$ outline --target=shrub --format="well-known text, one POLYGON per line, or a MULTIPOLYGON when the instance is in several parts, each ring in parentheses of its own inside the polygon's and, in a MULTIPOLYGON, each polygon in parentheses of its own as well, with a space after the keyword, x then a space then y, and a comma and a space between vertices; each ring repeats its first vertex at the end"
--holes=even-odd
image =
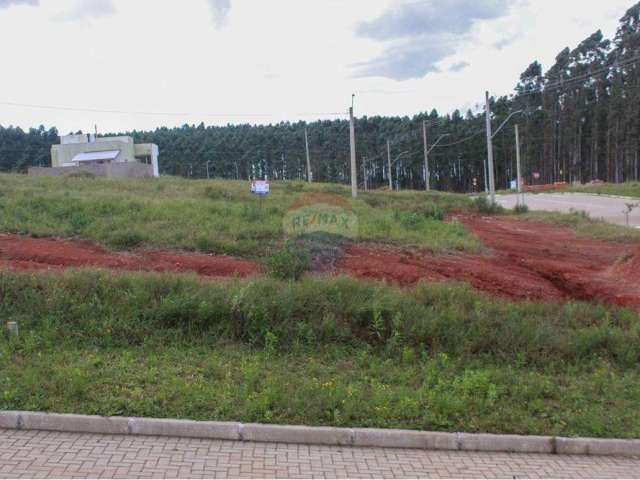
POLYGON ((311 260, 310 255, 307 249, 299 246, 291 242, 287 242, 282 249, 278 251, 269 257, 266 262, 266 268, 268 273, 272 276, 278 279, 284 280, 288 279, 297 280, 301 278, 303 274, 311 268, 311 260))
POLYGON ((514 208, 513 210, 515 214, 525 214, 529 212, 529 209, 527 205, 525 204, 517 204, 514 208))
POLYGON ((435 204, 428 204, 423 208, 422 212, 425 218, 441 221, 445 219, 445 213, 443 209, 439 206, 435 204))
POLYGON ((496 203, 492 202, 486 197, 478 197, 473 200, 473 209, 480 213, 487 214, 500 214, 504 213, 504 208, 500 205, 496 203))

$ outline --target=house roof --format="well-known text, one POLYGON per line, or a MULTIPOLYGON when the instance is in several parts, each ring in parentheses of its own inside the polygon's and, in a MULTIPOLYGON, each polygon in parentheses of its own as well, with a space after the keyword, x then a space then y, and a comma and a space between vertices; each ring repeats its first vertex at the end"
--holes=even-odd
POLYGON ((109 150, 107 151, 103 151, 89 152, 79 153, 73 157, 72 162, 94 161, 103 160, 114 160, 119 154, 121 150, 109 150))

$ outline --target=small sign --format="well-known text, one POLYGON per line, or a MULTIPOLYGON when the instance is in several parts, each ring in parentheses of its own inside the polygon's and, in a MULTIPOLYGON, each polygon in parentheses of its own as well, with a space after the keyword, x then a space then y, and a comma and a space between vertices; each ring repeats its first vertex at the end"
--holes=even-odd
POLYGON ((269 182, 267 181, 256 180, 251 182, 251 193, 255 194, 256 195, 265 195, 269 194, 269 182))
POLYGON ((533 174, 533 178, 537 180, 540 179, 541 175, 539 172, 534 172, 533 174))
POLYGON ((513 190, 517 190, 517 180, 511 180, 510 183, 510 189, 513 190))

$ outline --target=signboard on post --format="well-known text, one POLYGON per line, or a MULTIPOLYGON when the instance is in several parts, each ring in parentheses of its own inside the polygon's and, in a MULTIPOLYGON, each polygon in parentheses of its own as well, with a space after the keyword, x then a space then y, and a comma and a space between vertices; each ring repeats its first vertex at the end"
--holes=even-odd
POLYGON ((251 193, 263 196, 269 194, 269 181, 255 180, 251 182, 251 193))
POLYGON ((537 180, 541 178, 541 174, 538 172, 533 172, 533 177, 536 181, 537 180))

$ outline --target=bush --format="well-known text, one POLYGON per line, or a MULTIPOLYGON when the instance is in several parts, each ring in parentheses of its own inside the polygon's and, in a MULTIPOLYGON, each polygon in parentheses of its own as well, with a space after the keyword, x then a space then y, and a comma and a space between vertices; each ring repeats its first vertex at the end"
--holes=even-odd
POLYGON ((496 203, 491 202, 487 197, 482 196, 477 198, 473 200, 473 209, 480 213, 493 215, 494 214, 500 214, 504 213, 504 208, 500 205, 496 203))
POLYGON ((275 278, 283 280, 289 280, 287 279, 297 280, 301 278, 303 274, 311 268, 311 260, 310 255, 307 249, 299 246, 291 242, 287 242, 282 249, 278 251, 269 257, 266 262, 266 268, 268 273, 275 278))
POLYGON ((429 204, 424 207, 422 212, 425 218, 441 221, 445 219, 445 211, 439 206, 435 204, 429 204))
POLYGON ((517 204, 514 208, 513 210, 515 214, 525 214, 529 212, 529 209, 527 205, 525 204, 517 204))

